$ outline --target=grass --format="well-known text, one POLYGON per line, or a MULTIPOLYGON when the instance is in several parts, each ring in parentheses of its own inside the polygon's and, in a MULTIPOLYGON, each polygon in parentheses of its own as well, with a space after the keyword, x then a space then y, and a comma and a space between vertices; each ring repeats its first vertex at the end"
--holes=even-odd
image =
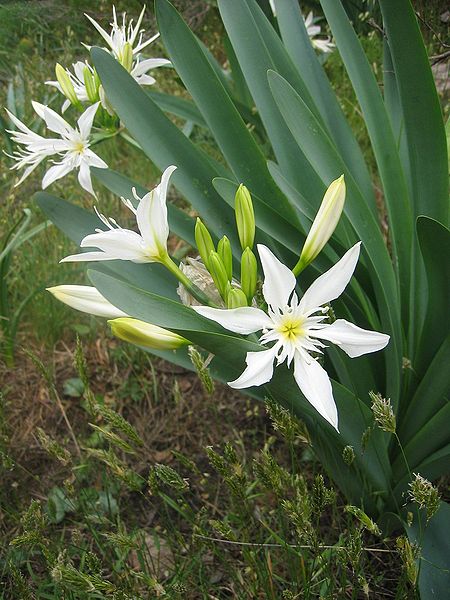
MULTIPOLYGON (((187 373, 110 338, 101 321, 75 312, 55 302, 43 289, 59 283, 85 283, 83 271, 76 265, 58 265, 59 258, 73 251, 72 245, 52 226, 21 246, 13 256, 6 282, 13 309, 34 290, 39 290, 23 312, 17 336, 14 368, 0 362, 0 463, 2 482, 0 493, 0 598, 46 598, 50 599, 131 598, 415 598, 414 549, 403 539, 382 539, 363 515, 349 509, 324 478, 302 426, 287 415, 218 386, 213 396, 206 394, 195 374, 187 373), (80 335, 85 356, 75 342, 80 335)), ((8 104, 29 123, 31 99, 36 98, 57 108, 59 101, 42 82, 52 77, 56 60, 66 65, 84 56, 78 41, 99 42, 81 13, 93 7, 88 0, 5 2, 0 9, 0 104, 8 104)), ((4 239, 26 206, 32 210, 31 226, 43 221, 31 198, 40 187, 42 172, 36 172, 16 189, 7 157, 0 153, 0 241, 4 239)), ((110 166, 151 188, 159 175, 137 151, 120 139, 103 143, 98 150, 110 166)), ((345 112, 375 172, 366 130, 337 52, 327 60, 326 69, 338 92, 345 112)), ((223 60, 219 18, 206 2, 177 2, 187 19, 219 59, 223 60)), ((93 200, 81 192, 73 175, 51 187, 51 193, 90 208, 93 200)), ((100 188, 98 204, 103 212, 113 214, 126 225, 127 214, 115 197, 100 188)), ((380 79, 381 45, 379 35, 366 33, 362 41, 380 79)), ((184 94, 176 75, 167 70, 158 85, 170 93, 184 94)), ((426 18, 441 35, 445 29, 439 21, 438 3, 428 3, 426 18)), ((110 17, 110 2, 96 2, 95 16, 105 23, 110 17)), ((141 1, 116 2, 117 9, 138 15, 141 1)), ((434 33, 425 27, 430 54, 439 52, 434 33)), ((202 147, 211 151, 210 140, 194 132, 202 147)), ((163 47, 155 46, 154 56, 163 56, 163 47)), ((6 137, 1 148, 8 150, 6 137)))

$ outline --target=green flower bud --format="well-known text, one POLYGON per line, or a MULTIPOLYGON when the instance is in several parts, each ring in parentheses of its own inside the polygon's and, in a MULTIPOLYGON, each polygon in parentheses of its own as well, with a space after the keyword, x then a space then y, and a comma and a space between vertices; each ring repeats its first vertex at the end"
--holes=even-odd
POLYGON ((313 222, 305 242, 298 262, 294 267, 293 271, 296 276, 315 259, 328 241, 333 233, 339 221, 344 206, 346 191, 344 177, 343 175, 331 183, 324 196, 320 207, 313 222))
POLYGON ((123 49, 123 52, 121 57, 120 62, 125 69, 129 72, 131 72, 133 60, 133 50, 132 46, 129 42, 125 42, 123 49))
POLYGON ((90 102, 94 103, 99 100, 99 88, 100 82, 98 76, 95 71, 93 73, 86 64, 83 70, 83 77, 87 95, 90 102))
POLYGON ((247 247, 242 254, 241 263, 241 286, 250 306, 256 291, 257 279, 257 261, 255 256, 251 249, 247 247))
POLYGON ((117 337, 128 342, 144 347, 162 350, 172 350, 191 343, 188 340, 181 336, 168 330, 162 328, 130 317, 122 317, 108 321, 111 327, 112 333, 117 337))
POLYGON ((227 308, 231 309, 234 308, 244 307, 248 305, 247 298, 242 289, 235 288, 231 288, 228 293, 227 298, 227 308))
POLYGON ((227 274, 229 282, 232 280, 232 256, 231 245, 229 240, 226 236, 222 236, 224 237, 218 242, 218 246, 217 251, 225 267, 227 274))
POLYGON ((218 253, 213 250, 210 254, 208 266, 209 271, 214 281, 214 282, 222 297, 225 298, 229 284, 227 273, 224 265, 218 253))
POLYGON ((208 268, 209 266, 209 260, 211 252, 215 252, 215 248, 210 234, 208 230, 201 220, 197 218, 195 229, 195 237, 197 248, 199 252, 201 258, 204 264, 208 268))
POLYGON ((77 97, 71 80, 68 74, 64 68, 58 63, 57 63, 55 68, 55 72, 57 80, 65 97, 74 105, 80 105, 80 102, 77 97))
POLYGON ((242 183, 236 192, 235 201, 235 212, 238 234, 240 240, 241 246, 244 251, 248 246, 251 250, 253 246, 255 234, 255 220, 252 199, 249 191, 242 183))

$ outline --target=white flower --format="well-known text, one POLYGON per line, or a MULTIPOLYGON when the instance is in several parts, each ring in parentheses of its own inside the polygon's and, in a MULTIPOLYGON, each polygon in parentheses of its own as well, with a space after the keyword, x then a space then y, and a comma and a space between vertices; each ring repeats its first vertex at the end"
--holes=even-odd
POLYGON ((125 205, 135 214, 139 232, 121 228, 114 219, 105 217, 96 211, 102 223, 109 228, 105 231, 97 228, 95 233, 87 235, 81 242, 80 247, 96 247, 100 251, 94 251, 68 256, 59 262, 118 260, 129 260, 137 263, 160 262, 167 257, 167 240, 169 233, 167 214, 166 197, 170 176, 177 167, 169 165, 163 173, 160 184, 141 199, 133 188, 134 197, 140 201, 136 210, 130 200, 121 198, 125 205))
POLYGON ((316 35, 317 36, 321 34, 321 29, 320 25, 315 24, 316 19, 315 19, 312 11, 310 11, 307 16, 308 17, 303 17, 306 29, 309 37, 314 48, 324 53, 328 53, 332 52, 336 45, 330 41, 332 40, 328 37, 324 39, 317 39, 316 35))
MULTIPOLYGON (((68 69, 64 70, 73 86, 76 97, 82 103, 89 101, 89 95, 88 95, 85 83, 84 72, 86 66, 91 76, 94 77, 94 68, 86 62, 78 61, 72 65, 73 69, 73 73, 68 69)), ((58 89, 59 92, 63 93, 60 83, 57 81, 46 81, 45 83, 58 89)), ((66 99, 62 106, 62 113, 64 113, 71 104, 70 100, 66 99)))
POLYGON ((144 5, 137 22, 133 28, 133 21, 126 22, 126 12, 122 16, 122 25, 118 23, 115 7, 113 5, 113 22, 110 24, 112 28, 110 35, 92 18, 86 14, 85 15, 94 26, 108 45, 114 57, 122 64, 128 68, 127 61, 127 49, 131 47, 132 53, 132 63, 129 69, 130 73, 137 82, 141 85, 151 85, 155 83, 155 79, 147 73, 150 70, 162 66, 171 65, 170 61, 162 58, 155 58, 140 60, 140 52, 159 37, 159 33, 148 39, 143 41, 144 30, 140 28, 145 10, 144 5))
POLYGON ((58 285, 47 289, 53 296, 65 304, 77 310, 96 316, 112 319, 123 317, 127 317, 128 315, 114 306, 105 298, 101 294, 95 287, 82 285, 58 285))
POLYGON ((278 365, 287 360, 288 367, 294 361, 294 379, 306 398, 314 407, 333 427, 338 428, 338 417, 330 380, 326 372, 311 353, 320 354, 325 346, 321 340, 329 341, 337 345, 352 358, 384 348, 389 340, 389 336, 381 333, 364 330, 341 318, 330 324, 324 323, 327 316, 326 304, 340 296, 351 279, 359 257, 361 243, 357 243, 331 268, 317 279, 306 291, 300 301, 295 293, 296 279, 292 271, 280 262, 265 245, 259 245, 258 249, 264 273, 263 295, 268 305, 268 314, 259 308, 248 307, 232 309, 218 309, 206 307, 192 307, 200 314, 217 322, 230 331, 245 335, 263 330, 259 341, 264 345, 274 343, 271 347, 263 351, 248 352, 246 358, 247 367, 238 379, 228 383, 231 387, 239 389, 265 384, 272 379, 275 359, 278 365))
POLYGON ((90 134, 98 103, 88 108, 79 118, 77 122, 78 128, 73 128, 58 114, 50 108, 39 103, 33 101, 32 104, 35 111, 45 122, 48 129, 58 134, 61 138, 45 138, 32 131, 23 123, 8 111, 8 115, 19 130, 10 131, 13 141, 25 147, 17 151, 11 156, 17 163, 11 168, 19 170, 25 167, 24 174, 16 185, 21 184, 24 180, 44 159, 54 155, 60 156, 61 160, 53 165, 46 173, 42 181, 42 188, 46 189, 49 185, 75 169, 79 170, 78 179, 81 186, 91 194, 95 196, 92 186, 90 171, 90 167, 107 168, 107 164, 90 149, 90 134))

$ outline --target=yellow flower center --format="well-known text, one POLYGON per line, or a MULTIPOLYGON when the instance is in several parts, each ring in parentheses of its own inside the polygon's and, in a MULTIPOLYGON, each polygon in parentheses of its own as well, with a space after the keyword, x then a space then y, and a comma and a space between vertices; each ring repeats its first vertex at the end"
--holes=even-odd
POLYGON ((287 340, 292 341, 297 338, 303 335, 304 331, 302 327, 304 319, 300 317, 296 317, 286 316, 285 318, 278 328, 278 330, 287 340))
POLYGON ((79 153, 81 154, 84 152, 85 148, 85 144, 81 141, 77 142, 75 142, 74 147, 74 151, 79 153))

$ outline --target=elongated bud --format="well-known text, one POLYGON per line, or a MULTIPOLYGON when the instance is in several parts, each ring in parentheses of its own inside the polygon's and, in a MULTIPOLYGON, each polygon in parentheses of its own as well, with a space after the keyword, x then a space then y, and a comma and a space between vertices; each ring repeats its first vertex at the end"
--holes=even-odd
POLYGON ((343 175, 331 183, 325 194, 318 212, 314 220, 305 242, 298 262, 293 271, 296 276, 316 258, 330 238, 334 231, 340 219, 344 205, 346 192, 345 180, 343 175))
POLYGON ((132 68, 133 56, 133 50, 132 46, 128 41, 124 44, 122 56, 120 61, 123 67, 129 72, 130 72, 132 68))
POLYGON ((148 348, 163 350, 172 350, 191 343, 187 339, 177 334, 157 326, 129 317, 123 317, 108 321, 114 336, 130 343, 148 348))
POLYGON ((91 71, 87 65, 83 68, 83 77, 87 95, 90 102, 94 103, 99 100, 99 87, 100 83, 97 75, 91 71))
POLYGON ((96 316, 103 317, 108 319, 127 316, 124 312, 114 306, 105 298, 101 294, 95 287, 82 285, 58 285, 47 289, 53 296, 65 304, 77 310, 96 316))
POLYGON ((242 183, 236 192, 235 201, 235 211, 238 234, 240 240, 241 246, 244 251, 248 246, 251 250, 253 246, 255 234, 255 220, 252 199, 249 191, 242 183))
POLYGON ((251 249, 247 247, 242 254, 241 263, 241 286, 249 305, 250 305, 255 294, 257 282, 257 261, 255 256, 251 249))
POLYGON ((234 308, 244 307, 248 305, 247 299, 245 294, 241 289, 235 288, 231 288, 228 293, 227 298, 227 308, 231 309, 234 308))
POLYGON ((195 229, 195 238, 198 251, 203 262, 206 267, 209 267, 209 260, 211 252, 215 252, 215 248, 210 234, 208 230, 201 220, 197 218, 195 229))
POLYGON ((231 245, 229 239, 224 235, 218 243, 218 247, 217 251, 225 267, 227 273, 228 279, 231 283, 232 277, 232 256, 231 245))
POLYGON ((65 97, 74 105, 81 105, 75 92, 74 87, 70 78, 65 69, 58 63, 57 63, 55 68, 55 72, 57 80, 65 97))
POLYGON ((210 254, 208 268, 211 275, 217 288, 221 294, 222 298, 225 298, 229 284, 227 273, 224 265, 218 253, 213 250, 210 254))

